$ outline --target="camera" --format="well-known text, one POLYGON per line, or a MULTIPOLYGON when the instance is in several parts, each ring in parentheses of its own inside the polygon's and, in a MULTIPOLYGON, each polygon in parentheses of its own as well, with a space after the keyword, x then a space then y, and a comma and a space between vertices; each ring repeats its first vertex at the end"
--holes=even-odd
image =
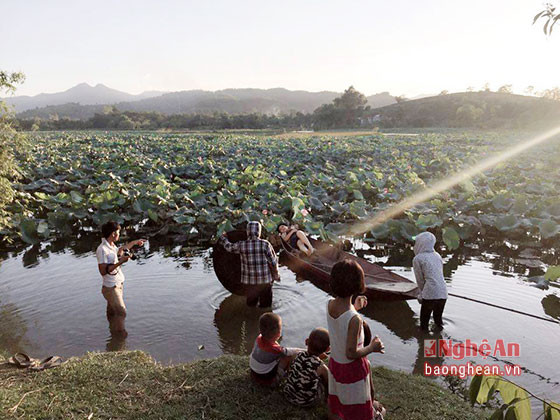
POLYGON ((128 249, 124 249, 123 252, 123 256, 127 256, 128 257, 132 260, 136 260, 137 258, 137 257, 132 251, 128 249))

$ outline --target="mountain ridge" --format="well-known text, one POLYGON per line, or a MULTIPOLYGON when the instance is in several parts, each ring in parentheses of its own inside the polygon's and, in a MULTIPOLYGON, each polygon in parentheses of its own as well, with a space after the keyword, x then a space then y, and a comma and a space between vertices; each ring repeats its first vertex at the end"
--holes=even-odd
MULTIPOLYGON (((20 118, 39 118, 46 119, 54 117, 58 118, 85 119, 92 117, 95 113, 102 112, 105 106, 112 105, 123 111, 148 112, 160 112, 166 115, 188 113, 206 113, 223 112, 232 114, 259 113, 276 115, 295 112, 310 113, 321 105, 330 102, 343 93, 328 91, 312 92, 301 90, 291 90, 284 88, 259 89, 255 88, 230 88, 216 91, 190 90, 171 92, 162 92, 154 91, 133 95, 115 90, 101 84, 94 86, 82 83, 62 92, 51 94, 40 94, 33 97, 19 96, 3 99, 14 108, 20 118)), ((397 102, 387 91, 368 96, 368 104, 372 109, 397 102)))

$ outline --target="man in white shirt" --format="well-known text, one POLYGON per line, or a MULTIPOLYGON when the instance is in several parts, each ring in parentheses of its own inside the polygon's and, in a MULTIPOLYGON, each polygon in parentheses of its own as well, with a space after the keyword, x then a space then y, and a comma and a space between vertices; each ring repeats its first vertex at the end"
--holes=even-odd
POLYGON ((130 256, 124 254, 125 249, 128 250, 135 246, 142 246, 146 240, 141 239, 129 242, 122 247, 118 248, 115 244, 118 240, 120 236, 120 225, 112 221, 102 225, 102 242, 98 247, 96 253, 98 264, 98 268, 103 280, 102 293, 107 302, 107 315, 112 333, 126 334, 125 326, 126 308, 123 298, 123 290, 124 276, 120 266, 130 259, 130 256))

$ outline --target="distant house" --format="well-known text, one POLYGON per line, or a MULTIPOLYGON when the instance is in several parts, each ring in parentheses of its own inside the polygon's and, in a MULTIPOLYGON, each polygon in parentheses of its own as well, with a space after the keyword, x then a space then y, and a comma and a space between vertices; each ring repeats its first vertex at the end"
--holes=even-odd
POLYGON ((360 118, 360 125, 363 126, 368 126, 380 121, 381 121, 381 114, 375 114, 377 115, 373 115, 365 116, 360 118))

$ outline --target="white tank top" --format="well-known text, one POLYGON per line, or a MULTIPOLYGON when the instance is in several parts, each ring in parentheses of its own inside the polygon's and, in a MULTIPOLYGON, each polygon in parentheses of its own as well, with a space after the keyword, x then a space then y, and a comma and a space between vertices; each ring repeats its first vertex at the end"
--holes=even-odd
MULTIPOLYGON (((329 312, 329 303, 331 300, 327 304, 327 320, 330 342, 331 352, 331 356, 337 363, 344 364, 353 362, 353 360, 348 359, 346 356, 346 347, 348 332, 348 327, 351 320, 355 315, 360 316, 353 306, 347 311, 336 318, 332 317, 329 312)), ((364 336, 363 328, 360 329, 357 348, 363 348, 364 336)))

